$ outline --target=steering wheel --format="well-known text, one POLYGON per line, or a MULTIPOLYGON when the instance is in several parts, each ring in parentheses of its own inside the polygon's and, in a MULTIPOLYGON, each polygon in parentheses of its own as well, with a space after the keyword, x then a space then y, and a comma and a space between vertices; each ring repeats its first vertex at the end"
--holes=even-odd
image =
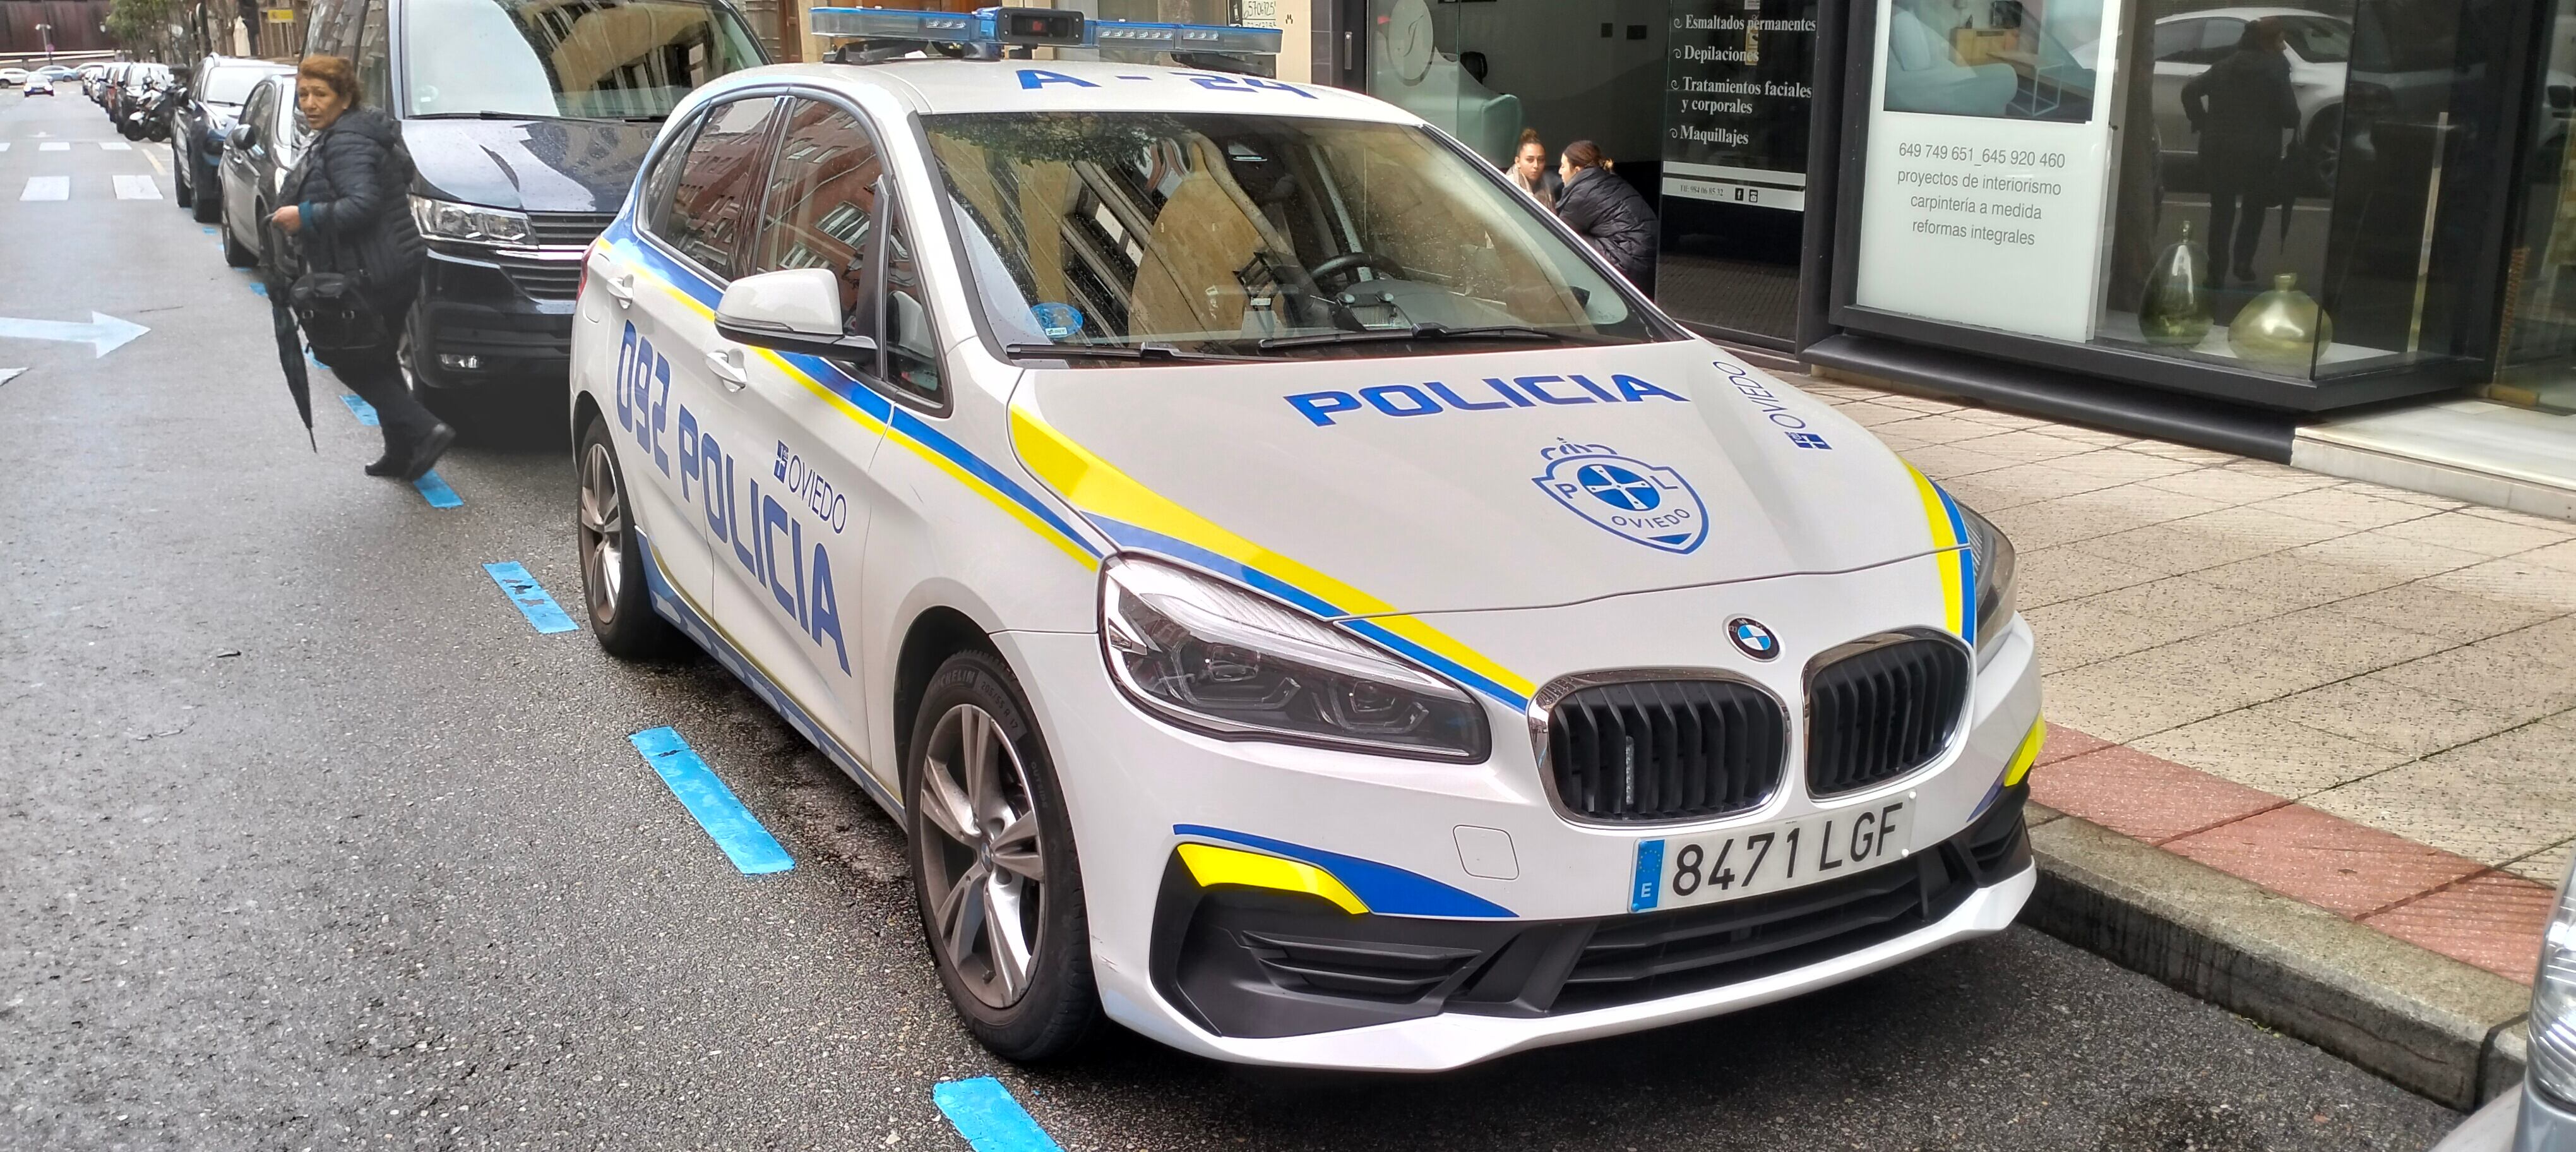
POLYGON ((1366 251, 1353 251, 1329 258, 1310 268, 1307 272, 1320 283, 1329 277, 1353 272, 1362 267, 1369 267, 1401 278, 1404 268, 1391 258, 1366 251))

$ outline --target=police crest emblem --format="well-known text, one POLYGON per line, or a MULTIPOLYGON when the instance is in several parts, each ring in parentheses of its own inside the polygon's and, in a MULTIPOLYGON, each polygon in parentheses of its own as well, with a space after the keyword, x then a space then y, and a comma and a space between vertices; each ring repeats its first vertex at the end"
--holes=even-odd
POLYGON ((1597 526, 1636 543, 1678 554, 1689 554, 1704 542, 1709 527, 1705 507, 1693 487, 1675 470, 1625 456, 1606 446, 1560 443, 1540 451, 1548 467, 1532 481, 1562 505, 1597 526))

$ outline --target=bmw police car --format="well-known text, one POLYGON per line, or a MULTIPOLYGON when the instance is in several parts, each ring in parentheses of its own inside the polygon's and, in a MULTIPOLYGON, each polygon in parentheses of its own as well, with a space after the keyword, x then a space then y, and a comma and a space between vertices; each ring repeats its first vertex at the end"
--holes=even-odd
POLYGON ((1489 165, 1409 114, 1363 95, 1222 69, 1120 62, 1154 49, 1201 66, 1276 47, 1276 31, 1092 22, 1058 11, 950 15, 819 9, 814 26, 852 39, 840 63, 750 69, 702 87, 669 119, 624 210, 585 257, 572 386, 585 592, 601 644, 628 657, 691 641, 716 655, 906 826, 926 943, 954 1005, 984 1044, 1014 1059, 1061 1054, 1104 1017, 1192 1053, 1267 1064, 1417 1071, 1721 1013, 1831 985, 2008 925, 2033 888, 2021 782, 2040 745, 2038 674, 2004 536, 1846 419, 1684 331, 1489 165), (1116 47, 1109 60, 1029 59, 1028 44, 1116 47))

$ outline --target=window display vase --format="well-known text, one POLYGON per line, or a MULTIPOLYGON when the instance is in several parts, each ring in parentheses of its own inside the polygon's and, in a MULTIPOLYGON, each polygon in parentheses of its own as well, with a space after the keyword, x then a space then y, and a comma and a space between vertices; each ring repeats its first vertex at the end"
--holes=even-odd
POLYGON ((2302 375, 2311 367, 2317 349, 2332 342, 2330 320, 2314 298, 2297 289, 2297 275, 2284 272, 2273 277, 2273 288, 2255 297, 2238 314, 2229 327, 2228 342, 2237 357, 2266 368, 2298 370, 2302 375))
POLYGON ((2201 262, 2192 242, 2190 224, 2184 223, 2181 238, 2158 255, 2150 271, 2138 309, 2138 322, 2144 338, 2150 344, 2186 346, 2197 345, 2213 325, 2212 298, 2203 283, 2201 262))

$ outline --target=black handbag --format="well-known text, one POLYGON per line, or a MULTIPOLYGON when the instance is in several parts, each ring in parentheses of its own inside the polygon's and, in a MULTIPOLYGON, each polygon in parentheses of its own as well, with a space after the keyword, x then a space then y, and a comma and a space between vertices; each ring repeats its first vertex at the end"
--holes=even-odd
POLYGON ((361 277, 335 272, 308 272, 296 279, 289 290, 289 304, 317 356, 338 352, 382 348, 390 342, 386 322, 365 295, 361 277))

